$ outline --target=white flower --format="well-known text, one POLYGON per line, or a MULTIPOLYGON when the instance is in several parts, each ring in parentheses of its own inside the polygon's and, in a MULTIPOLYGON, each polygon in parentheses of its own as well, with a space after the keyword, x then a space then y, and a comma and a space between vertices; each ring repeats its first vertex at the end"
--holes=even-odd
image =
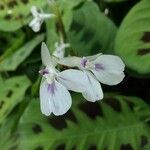
POLYGON ((66 72, 68 71, 67 69, 65 74, 64 75, 62 71, 62 74, 68 79, 66 80, 65 80, 62 78, 59 79, 60 82, 63 82, 63 86, 64 84, 66 88, 67 87, 68 90, 71 90, 82 93, 83 97, 87 100, 93 102, 94 102, 103 98, 103 94, 102 89, 100 84, 95 78, 92 74, 91 72, 84 70, 84 71, 72 69, 68 69, 73 71, 70 72, 72 72, 74 71, 75 72, 73 76, 72 75, 73 73, 71 74, 66 72), (70 82, 70 83, 68 82, 69 80, 70 82), (74 81, 74 85, 73 83, 74 81))
POLYGON ((63 58, 65 54, 65 49, 69 47, 71 45, 68 43, 64 43, 62 40, 60 43, 56 42, 55 45, 55 51, 53 53, 54 56, 58 58, 63 58))
MULTIPOLYGON (((123 71, 125 66, 122 60, 117 56, 111 55, 107 55, 97 54, 97 55, 80 58, 81 57, 67 57, 62 59, 57 63, 59 63, 66 66, 73 67, 77 67, 83 71, 80 72, 84 72, 85 75, 87 79, 88 80, 84 81, 86 85, 86 91, 82 92, 84 98, 90 101, 94 102, 103 98, 103 94, 99 81, 104 84, 111 85, 115 85, 121 82, 125 76, 123 71)), ((83 80, 81 77, 79 80, 83 80)))
POLYGON ((71 69, 60 72, 55 68, 56 64, 55 60, 49 53, 49 51, 45 43, 42 43, 41 53, 42 61, 45 67, 46 68, 38 72, 43 76, 42 81, 40 87, 40 104, 42 113, 46 115, 47 116, 51 114, 52 113, 57 116, 60 115, 62 115, 68 111, 71 106, 72 100, 69 92, 65 86, 63 86, 67 84, 70 88, 70 90, 76 91, 79 92, 84 91, 84 86, 82 86, 82 84, 77 85, 76 81, 83 75, 79 72, 81 71, 71 69))
POLYGON ((105 8, 104 13, 107 17, 109 13, 109 9, 107 8, 105 8))
POLYGON ((32 29, 35 33, 36 32, 40 31, 41 26, 45 19, 52 18, 56 16, 53 14, 48 14, 44 13, 41 9, 40 12, 38 10, 36 6, 32 6, 31 8, 31 12, 34 18, 29 24, 29 25, 32 29))

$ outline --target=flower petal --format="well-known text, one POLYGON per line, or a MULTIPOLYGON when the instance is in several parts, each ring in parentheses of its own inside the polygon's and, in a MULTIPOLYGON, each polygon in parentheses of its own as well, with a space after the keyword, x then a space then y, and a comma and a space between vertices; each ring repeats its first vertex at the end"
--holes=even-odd
MULTIPOLYGON (((59 60, 58 63, 65 66, 72 67, 79 67, 79 69, 82 65, 82 61, 84 58, 84 57, 80 58, 82 57, 71 56, 73 57, 66 57, 59 60)), ((92 61, 99 57, 99 56, 103 54, 100 53, 92 56, 86 56, 85 59, 90 60, 88 61, 92 61)))
POLYGON ((86 57, 89 61, 93 61, 98 58, 98 57, 102 55, 102 53, 98 53, 98 54, 90 56, 86 56, 86 57))
POLYGON ((42 21, 41 23, 37 18, 35 18, 29 23, 29 27, 31 27, 34 32, 36 32, 40 31, 41 25, 42 21))
POLYGON ((74 56, 72 57, 66 57, 59 60, 58 63, 65 66, 72 67, 79 67, 80 66, 80 62, 82 58, 74 56))
POLYGON ((37 24, 37 18, 35 18, 29 23, 29 27, 32 27, 37 24))
POLYGON ((84 74, 83 71, 73 69, 69 69, 64 71, 63 71, 58 74, 58 81, 64 85, 69 90, 77 92, 81 92, 85 91, 86 87, 85 82, 86 79, 84 74))
POLYGON ((53 63, 54 64, 52 57, 49 52, 49 51, 45 43, 43 42, 42 41, 41 51, 41 55, 42 63, 46 66, 52 68, 54 67, 53 63))
POLYGON ((38 15, 39 14, 36 6, 32 6, 31 8, 31 12, 34 17, 37 17, 38 15))
POLYGON ((63 49, 57 49, 53 52, 53 56, 54 56, 61 59, 62 58, 63 58, 65 54, 65 50, 63 49))
POLYGON ((86 78, 86 91, 82 93, 83 97, 87 100, 91 102, 95 102, 95 101, 103 99, 103 94, 102 89, 100 84, 95 78, 89 71, 84 71, 84 74, 86 78))
POLYGON ((69 92, 63 85, 56 81, 55 80, 52 84, 48 84, 46 81, 41 85, 40 92, 41 109, 41 110, 43 114, 48 115, 46 116, 50 115, 51 112, 55 115, 57 116, 65 114, 69 109, 71 106, 72 102, 71 97, 69 92))
POLYGON ((50 93, 47 91, 48 85, 48 83, 46 82, 47 81, 42 79, 40 87, 40 105, 41 111, 44 115, 49 116, 51 114, 53 105, 52 104, 50 100, 50 96, 49 98, 50 93))
POLYGON ((115 72, 120 72, 124 71, 124 68, 125 66, 123 62, 120 57, 113 55, 103 55, 99 56, 94 62, 93 60, 94 64, 99 63, 103 65, 105 66, 103 67, 107 67, 105 68, 115 72))
POLYGON ((51 94, 51 97, 53 101, 53 106, 54 106, 53 110, 53 114, 57 116, 59 115, 63 115, 64 114, 70 109, 72 102, 71 96, 69 92, 66 88, 67 87, 65 87, 61 84, 59 82, 55 81, 55 92, 52 96, 51 94))
POLYGON ((117 56, 109 55, 103 55, 99 56, 95 61, 92 62, 95 64, 95 69, 93 69, 91 70, 100 82, 108 85, 115 85, 119 83, 123 80, 124 76, 125 76, 123 72, 124 70, 125 65, 124 64, 122 60, 117 56))

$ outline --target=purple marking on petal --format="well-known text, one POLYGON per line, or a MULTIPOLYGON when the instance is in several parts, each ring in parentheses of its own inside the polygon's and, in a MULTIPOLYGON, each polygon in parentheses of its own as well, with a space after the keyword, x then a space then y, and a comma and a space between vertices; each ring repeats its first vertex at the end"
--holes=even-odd
POLYGON ((49 73, 48 69, 43 69, 38 72, 42 75, 49 74, 49 73))
POLYGON ((48 89, 47 87, 48 92, 50 92, 53 96, 55 93, 56 87, 54 81, 52 84, 48 84, 48 89))
POLYGON ((104 68, 102 64, 95 64, 95 70, 97 71, 104 70, 104 68))
POLYGON ((83 58, 80 63, 82 67, 85 67, 87 62, 87 59, 83 58))

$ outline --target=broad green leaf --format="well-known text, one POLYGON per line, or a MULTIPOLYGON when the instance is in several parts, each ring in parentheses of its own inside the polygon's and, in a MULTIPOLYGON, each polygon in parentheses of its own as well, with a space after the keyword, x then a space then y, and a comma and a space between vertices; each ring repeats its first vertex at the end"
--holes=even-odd
POLYGON ((20 139, 19 138, 20 144, 19 149, 22 150, 30 149, 31 150, 38 149, 51 150, 62 149, 69 150, 73 149, 82 150, 87 150, 93 147, 93 146, 98 149, 120 150, 121 145, 130 144, 134 150, 141 150, 141 136, 145 136, 147 138, 149 134, 149 129, 145 121, 146 118, 141 117, 143 113, 146 116, 150 115, 150 107, 146 104, 140 99, 134 97, 116 96, 107 95, 104 100, 97 103, 91 103, 84 101, 84 103, 78 102, 80 101, 76 99, 72 99, 79 103, 73 106, 71 110, 63 116, 58 117, 54 116, 49 117, 45 117, 41 114, 39 101, 38 99, 34 99, 26 110, 20 121, 19 127, 20 139), (140 107, 142 109, 136 109, 140 107))
POLYGON ((24 45, 11 55, 7 57, 7 58, 0 62, 0 72, 5 71, 12 71, 16 69, 30 54, 38 44, 42 42, 44 39, 44 35, 42 34, 40 35, 39 35, 34 38, 30 41, 28 42, 24 45))
POLYGON ((0 102, 0 123, 2 122, 15 106, 22 100, 25 93, 25 92, 29 86, 30 84, 30 82, 26 76, 16 76, 18 77, 14 77, 6 80, 5 81, 1 80, 0 87, 0 97, 1 95, 0 102))
POLYGON ((41 8, 46 5, 46 0, 1 0, 0 3, 0 30, 5 31, 14 31, 20 28, 24 25, 28 23, 31 19, 30 17, 29 19, 30 13, 31 6, 33 6, 34 5, 41 8))
POLYGON ((86 1, 79 9, 75 9, 73 13, 73 22, 71 26, 71 30, 68 32, 69 40, 73 49, 74 49, 77 54, 81 56, 88 55, 95 53, 101 52, 108 53, 112 53, 113 48, 114 44, 114 40, 116 33, 116 27, 112 21, 108 18, 101 12, 96 4, 97 3, 95 3, 91 1, 86 1))
POLYGON ((136 5, 135 5, 127 15, 123 21, 119 29, 116 39, 115 50, 117 55, 118 54, 122 58, 127 66, 128 67, 134 71, 138 72, 140 74, 149 74, 150 72, 150 25, 150 1, 148 0, 143 0, 136 5))

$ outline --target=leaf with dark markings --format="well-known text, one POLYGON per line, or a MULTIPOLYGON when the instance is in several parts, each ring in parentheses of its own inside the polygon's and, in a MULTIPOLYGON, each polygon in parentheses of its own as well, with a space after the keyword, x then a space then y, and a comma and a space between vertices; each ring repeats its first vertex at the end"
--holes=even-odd
POLYGON ((145 32, 141 39, 144 43, 150 43, 150 30, 149 32, 145 32))
POLYGON ((1 145, 0 149, 3 150, 17 150, 18 140, 18 135, 15 133, 12 134, 12 129, 14 124, 16 120, 17 115, 16 115, 12 113, 11 115, 4 120, 0 127, 0 147, 1 145))
POLYGON ((40 125, 38 124, 34 124, 32 128, 33 132, 37 134, 41 133, 42 131, 42 129, 40 125))
POLYGON ((146 49, 138 49, 138 50, 137 54, 143 56, 141 55, 145 55, 150 54, 150 48, 146 49))
POLYGON ((139 74, 149 74, 150 72, 150 25, 150 1, 148 0, 143 0, 138 3, 132 8, 124 19, 119 29, 116 40, 115 48, 116 54, 117 54, 122 58, 126 65, 130 69, 131 69, 139 74))
POLYGON ((30 82, 26 76, 16 76, 18 77, 14 77, 9 79, 5 81, 0 81, 0 97, 1 95, 0 102, 0 123, 4 120, 14 107, 23 99, 23 94, 24 96, 25 92, 29 86, 30 84, 30 82), (18 84, 18 86, 15 85, 18 84))
POLYGON ((46 1, 44 0, 1 0, 0 3, 0 30, 3 31, 15 31, 22 27, 23 25, 27 25, 31 19, 30 11, 31 7, 32 6, 34 5, 38 7, 42 8, 46 5, 46 1), (9 14, 8 9, 11 10, 12 13, 10 13, 9 14), (11 20, 11 24, 10 22, 11 20))
MULTIPOLYGON (((148 131, 149 129, 145 121, 146 118, 143 119, 143 114, 148 117, 150 114, 150 110, 149 106, 139 99, 134 97, 116 96, 106 95, 106 103, 104 98, 104 100, 96 103, 97 104, 86 102, 82 103, 79 101, 73 106, 71 111, 73 115, 76 119, 76 121, 72 120, 72 118, 68 118, 68 115, 66 114, 62 116, 53 117, 52 115, 48 118, 41 114, 39 101, 38 99, 34 99, 26 110, 24 114, 21 118, 19 125, 20 141, 20 147, 24 147, 24 149, 36 149, 40 148, 54 150, 65 150, 80 149, 84 150, 93 149, 109 149, 120 150, 120 147, 129 147, 128 144, 134 149, 138 150, 140 146, 142 136, 148 138, 148 131), (131 102, 134 104, 132 109, 130 109, 129 102, 131 102), (120 106, 119 113, 115 110, 116 106, 120 106), (32 131, 34 126, 34 132, 32 131), (35 114, 37 115, 30 115, 35 114)), ((70 110, 68 113, 70 114, 70 110)))

